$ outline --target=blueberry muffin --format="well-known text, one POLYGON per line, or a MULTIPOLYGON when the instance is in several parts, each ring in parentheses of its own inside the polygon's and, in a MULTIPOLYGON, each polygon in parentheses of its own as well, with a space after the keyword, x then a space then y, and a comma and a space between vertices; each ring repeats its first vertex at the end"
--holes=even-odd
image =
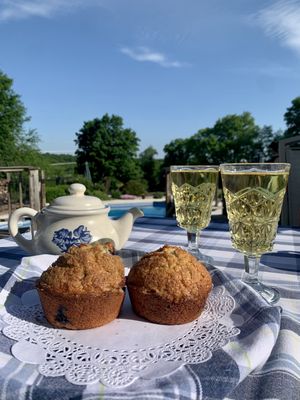
POLYGON ((139 315, 153 322, 163 324, 181 324, 193 321, 200 315, 204 308, 207 298, 212 287, 212 280, 210 275, 205 266, 189 253, 178 247, 166 245, 156 251, 147 254, 140 259, 131 269, 127 278, 127 286, 134 311, 139 315))
POLYGON ((86 329, 101 326, 115 319, 118 315, 124 299, 125 271, 123 263, 120 257, 111 254, 110 246, 99 244, 75 246, 70 248, 68 252, 60 256, 41 276, 37 283, 37 288, 45 315, 49 323, 57 328, 78 329, 86 329))

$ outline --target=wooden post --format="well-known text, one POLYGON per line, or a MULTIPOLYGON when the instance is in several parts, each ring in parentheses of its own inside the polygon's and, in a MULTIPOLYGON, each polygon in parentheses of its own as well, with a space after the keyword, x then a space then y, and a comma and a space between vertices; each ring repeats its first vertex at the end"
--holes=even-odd
POLYGON ((23 196, 22 179, 22 174, 20 171, 19 176, 18 184, 19 190, 19 207, 23 207, 23 196))
POLYGON ((6 173, 7 181, 7 192, 8 208, 8 213, 11 214, 12 210, 11 198, 10 191, 11 174, 8 172, 6 173))
POLYGON ((173 217, 175 212, 173 199, 171 189, 170 171, 169 167, 167 170, 166 168, 166 217, 173 217))
POLYGON ((41 208, 40 193, 39 169, 30 169, 29 172, 29 189, 30 207, 38 211, 40 211, 41 208))
POLYGON ((45 179, 45 174, 44 170, 41 170, 40 173, 40 192, 41 208, 45 207, 46 203, 46 196, 45 179))

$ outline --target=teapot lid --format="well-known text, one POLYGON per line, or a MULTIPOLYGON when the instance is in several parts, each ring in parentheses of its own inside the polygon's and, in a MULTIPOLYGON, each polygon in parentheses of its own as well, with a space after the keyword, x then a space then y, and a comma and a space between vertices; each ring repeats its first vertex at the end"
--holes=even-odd
POLYGON ((86 188, 83 184, 77 183, 72 183, 68 189, 71 195, 62 196, 55 199, 46 209, 47 211, 55 213, 73 213, 77 214, 79 211, 80 213, 103 210, 107 208, 102 202, 99 198, 92 196, 85 195, 86 188))

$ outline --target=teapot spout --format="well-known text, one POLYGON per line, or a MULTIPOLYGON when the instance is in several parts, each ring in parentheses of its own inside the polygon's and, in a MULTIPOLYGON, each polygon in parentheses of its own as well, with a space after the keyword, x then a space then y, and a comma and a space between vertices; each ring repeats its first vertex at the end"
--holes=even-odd
POLYGON ((129 209, 128 212, 129 213, 131 214, 133 218, 133 223, 137 218, 142 217, 144 216, 144 212, 140 209, 136 207, 129 209))
POLYGON ((118 237, 118 243, 115 243, 116 249, 116 250, 120 250, 126 242, 132 230, 132 227, 135 220, 140 217, 144 216, 144 215, 143 211, 138 208, 135 207, 130 209, 127 213, 117 220, 111 222, 113 223, 113 224, 118 237))

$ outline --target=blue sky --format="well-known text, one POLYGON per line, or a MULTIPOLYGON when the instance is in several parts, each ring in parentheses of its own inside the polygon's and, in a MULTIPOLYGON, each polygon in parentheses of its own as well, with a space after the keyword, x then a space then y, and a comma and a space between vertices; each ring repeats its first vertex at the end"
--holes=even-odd
POLYGON ((74 152, 76 148, 74 141, 76 132, 82 127, 83 122, 108 113, 122 116, 126 127, 132 128, 140 139, 140 152, 152 144, 162 157, 164 145, 174 139, 190 136, 202 128, 213 125, 218 118, 235 113, 250 111, 259 125, 272 125, 275 130, 285 128, 283 115, 293 98, 300 96, 300 0, 277 1, 272 0, 48 0, 0 0, 0 69, 14 79, 14 88, 21 96, 31 118, 30 127, 36 128, 41 140, 40 145, 41 151, 58 152, 74 152))

